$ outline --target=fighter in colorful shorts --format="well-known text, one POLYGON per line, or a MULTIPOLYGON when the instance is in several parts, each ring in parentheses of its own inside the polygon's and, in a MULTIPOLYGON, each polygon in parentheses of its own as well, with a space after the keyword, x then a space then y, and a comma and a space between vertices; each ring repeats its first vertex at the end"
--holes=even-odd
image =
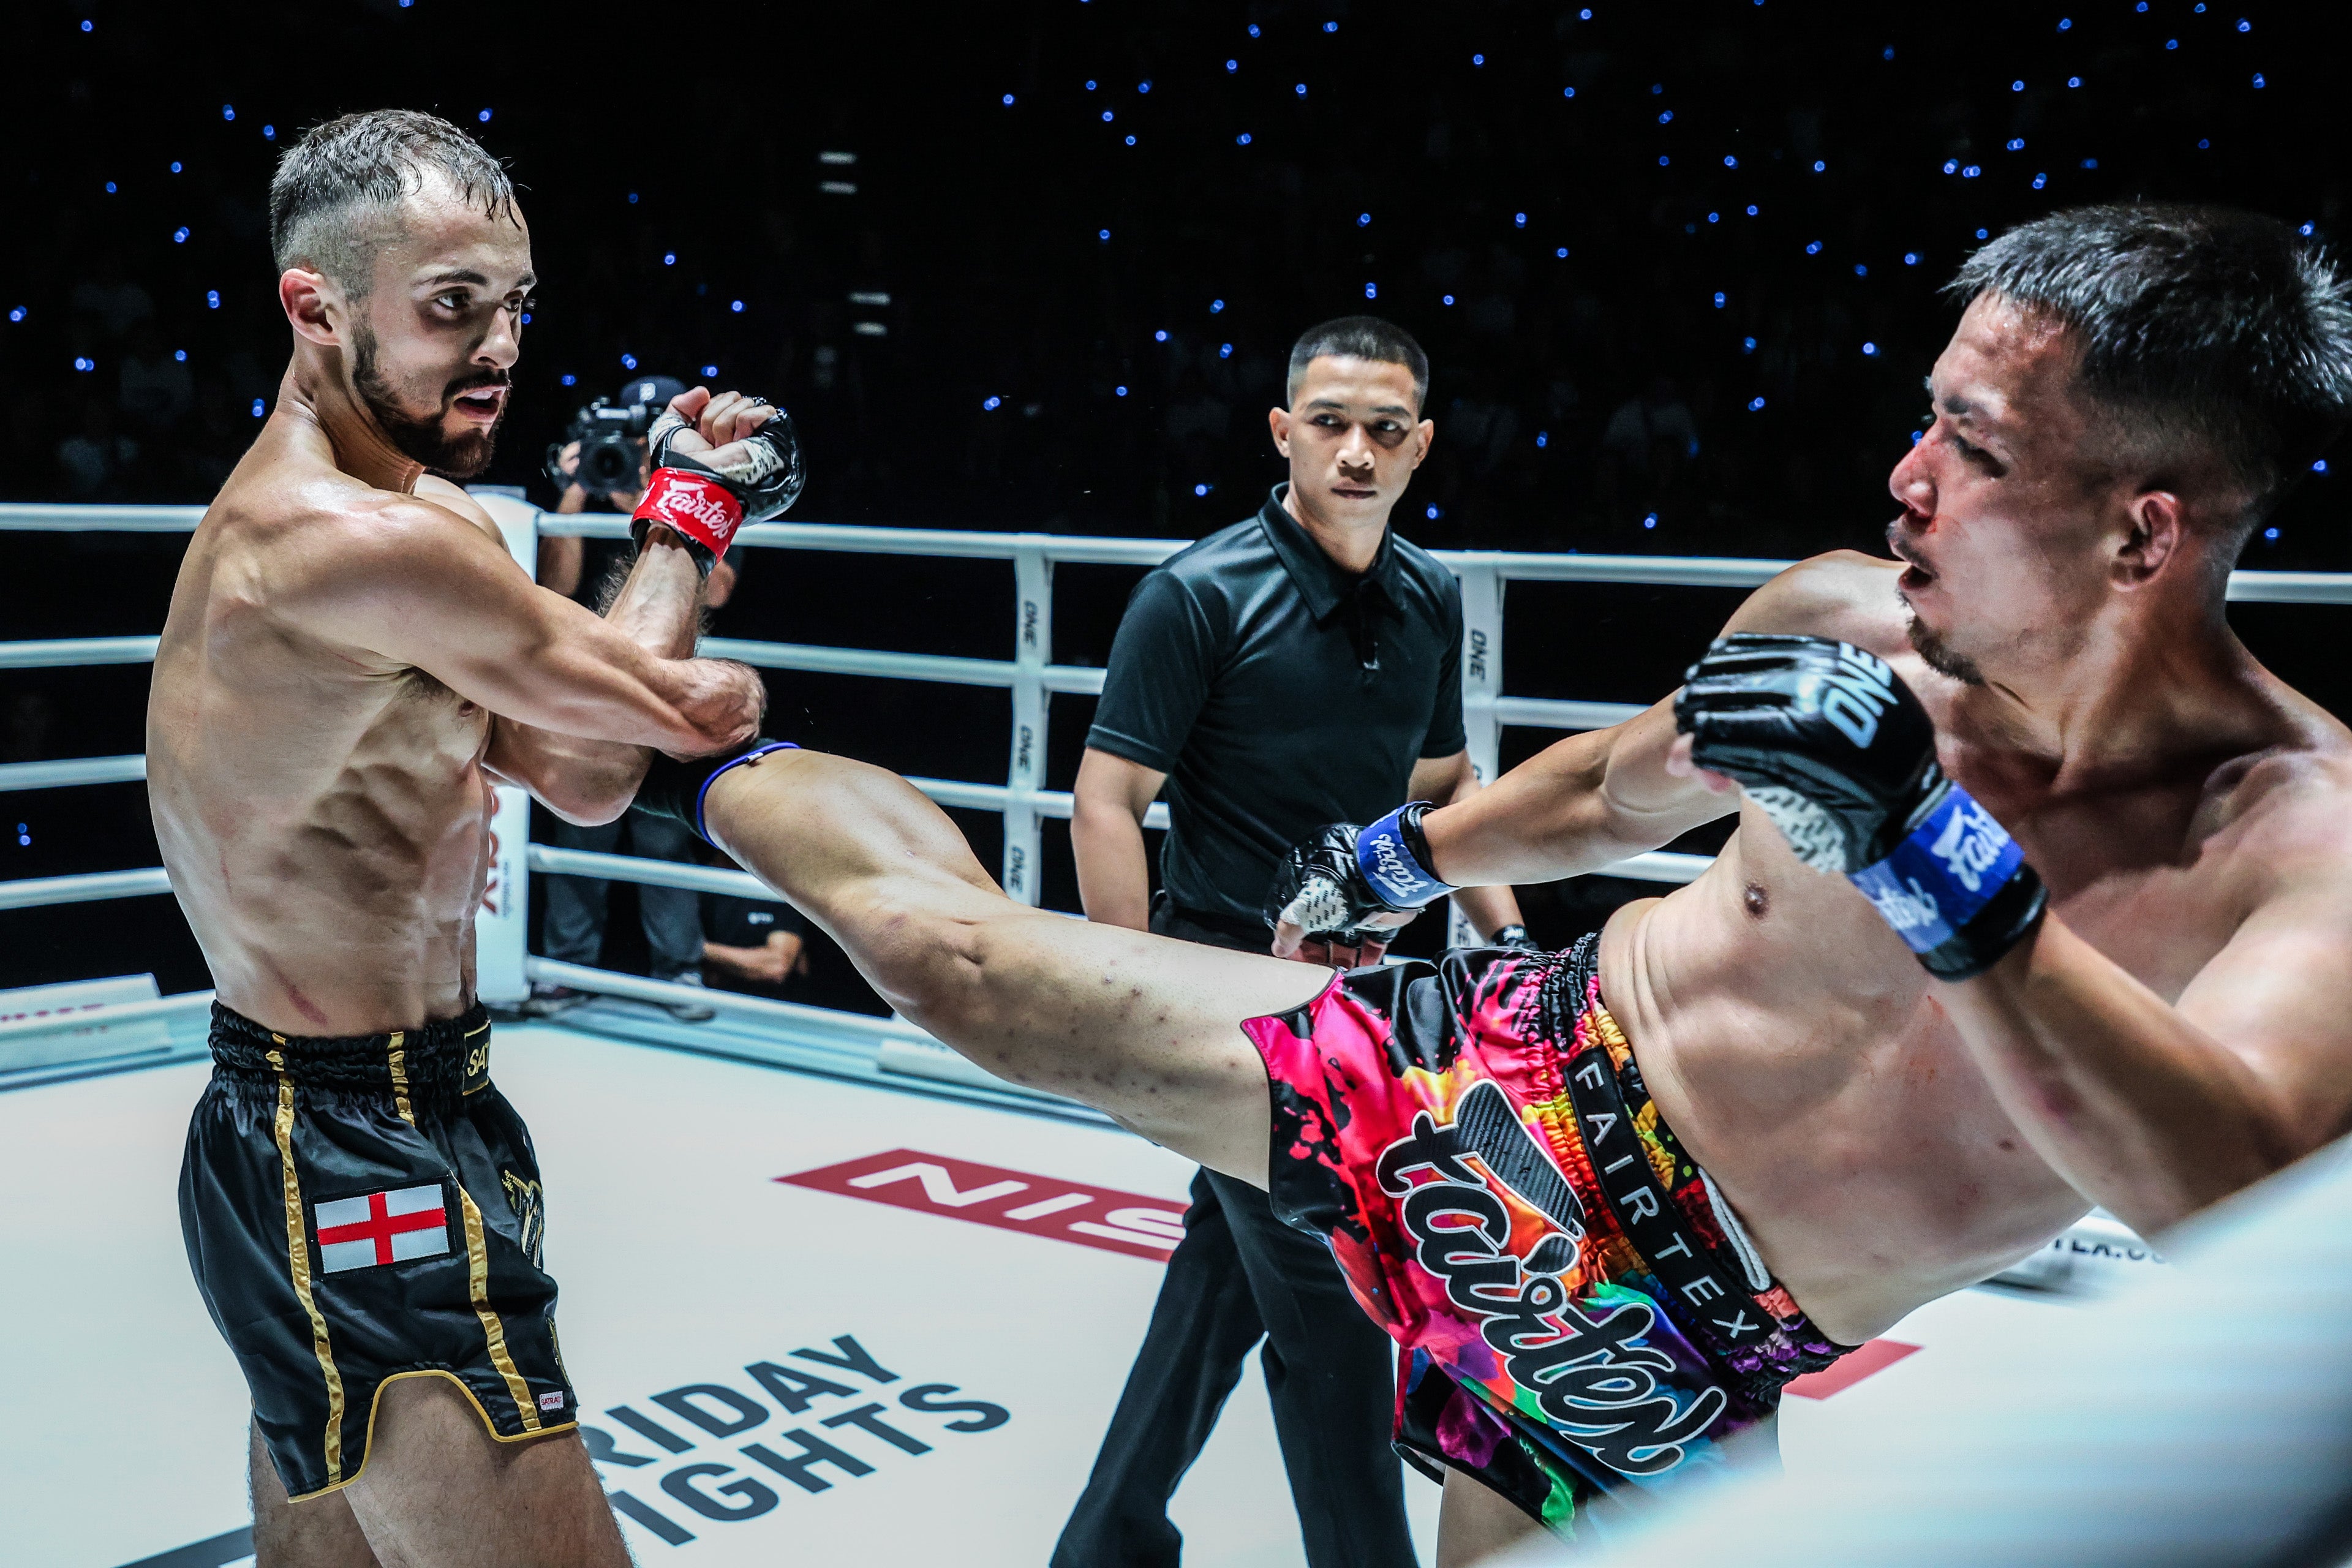
POLYGON ((1073 921, 1006 900, 941 811, 881 769, 803 751, 769 751, 751 763, 656 764, 639 801, 680 815, 825 928, 895 1007, 992 1073, 1090 1103, 1192 1159, 1268 1188, 1335 1241, 1351 1279, 1410 1351, 1403 1435, 1447 1462, 1440 1560, 1461 1564, 1556 1524, 1614 1475, 1625 1499, 1714 1462, 1724 1432, 1759 1423, 1780 1379, 2038 1248, 2096 1202, 2151 1235, 2339 1135, 2352 1104, 2352 731, 2264 671, 2227 626, 2228 571, 2256 520, 2352 410, 2352 294, 2311 244, 2274 219, 2194 207, 2116 207, 2054 215, 1988 246, 1958 280, 1969 304, 1930 380, 1935 416, 1893 470, 1892 560, 1840 552, 1801 563, 1753 593, 1675 694, 1619 725, 1566 738, 1460 804, 1329 830, 1301 850, 1274 904, 1294 914, 1283 942, 1395 921, 1461 885, 1537 882, 1601 870, 1736 813, 1738 827, 1695 881, 1616 910, 1585 954, 1546 962, 1455 954, 1437 973, 1349 976, 1073 921))

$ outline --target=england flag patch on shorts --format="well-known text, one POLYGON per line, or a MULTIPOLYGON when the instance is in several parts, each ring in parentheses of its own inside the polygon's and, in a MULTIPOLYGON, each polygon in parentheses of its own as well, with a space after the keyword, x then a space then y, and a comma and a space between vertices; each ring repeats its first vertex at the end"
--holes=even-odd
POLYGON ((314 1211, 322 1274, 329 1274, 446 1254, 450 1250, 443 1186, 436 1184, 386 1191, 317 1204, 314 1211))

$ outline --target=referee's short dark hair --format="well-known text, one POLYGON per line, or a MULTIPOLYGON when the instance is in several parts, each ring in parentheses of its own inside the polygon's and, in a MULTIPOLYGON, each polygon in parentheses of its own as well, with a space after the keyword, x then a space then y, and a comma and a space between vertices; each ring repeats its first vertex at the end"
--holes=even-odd
POLYGON ((1319 356, 1345 356, 1405 366, 1412 376, 1416 411, 1425 407, 1429 372, 1427 356, 1416 341, 1402 328, 1377 317, 1359 315, 1336 319, 1313 327, 1300 336, 1289 355, 1286 403, 1295 404, 1309 363, 1319 356))

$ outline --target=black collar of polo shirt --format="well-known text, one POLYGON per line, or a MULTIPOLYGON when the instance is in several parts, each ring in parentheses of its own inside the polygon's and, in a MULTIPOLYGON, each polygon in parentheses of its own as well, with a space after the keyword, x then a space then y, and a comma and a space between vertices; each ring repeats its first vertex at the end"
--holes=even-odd
POLYGON ((1275 485, 1259 516, 1265 533, 1318 625, 1326 624, 1352 600, 1361 601, 1363 609, 1376 606, 1393 618, 1402 618, 1402 603, 1392 528, 1385 531, 1374 561, 1361 576, 1346 571, 1328 555, 1284 505, 1287 481, 1275 485))

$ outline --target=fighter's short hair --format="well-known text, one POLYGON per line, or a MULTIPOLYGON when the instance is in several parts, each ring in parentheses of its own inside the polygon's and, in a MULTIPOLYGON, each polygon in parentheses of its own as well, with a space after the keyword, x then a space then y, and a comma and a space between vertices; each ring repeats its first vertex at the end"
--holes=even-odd
POLYGON ((1969 257, 1947 289, 1965 303, 1988 293, 2056 319, 2080 340, 2080 387, 2113 418, 2131 446, 2155 453, 2185 441, 2202 443, 2226 461, 2252 500, 2246 523, 2260 516, 2352 416, 2352 306, 2342 274, 2316 243, 2277 218, 2216 206, 2129 202, 2062 211, 2009 231, 1969 257))
POLYGON ((275 264, 280 271, 302 264, 331 277, 353 300, 370 292, 375 253, 395 230, 394 216, 404 198, 423 189, 429 176, 440 175, 467 205, 479 206, 489 216, 516 216, 514 186, 504 166, 458 127, 430 114, 404 110, 381 110, 341 116, 310 129, 283 152, 270 186, 270 230, 275 264))
POLYGON ((1368 314, 1339 318, 1313 327, 1300 336, 1290 352, 1285 401, 1295 405, 1309 363, 1319 356, 1348 356, 1407 367, 1413 378, 1415 410, 1425 408, 1429 373, 1427 355, 1411 334, 1390 321, 1368 314))

